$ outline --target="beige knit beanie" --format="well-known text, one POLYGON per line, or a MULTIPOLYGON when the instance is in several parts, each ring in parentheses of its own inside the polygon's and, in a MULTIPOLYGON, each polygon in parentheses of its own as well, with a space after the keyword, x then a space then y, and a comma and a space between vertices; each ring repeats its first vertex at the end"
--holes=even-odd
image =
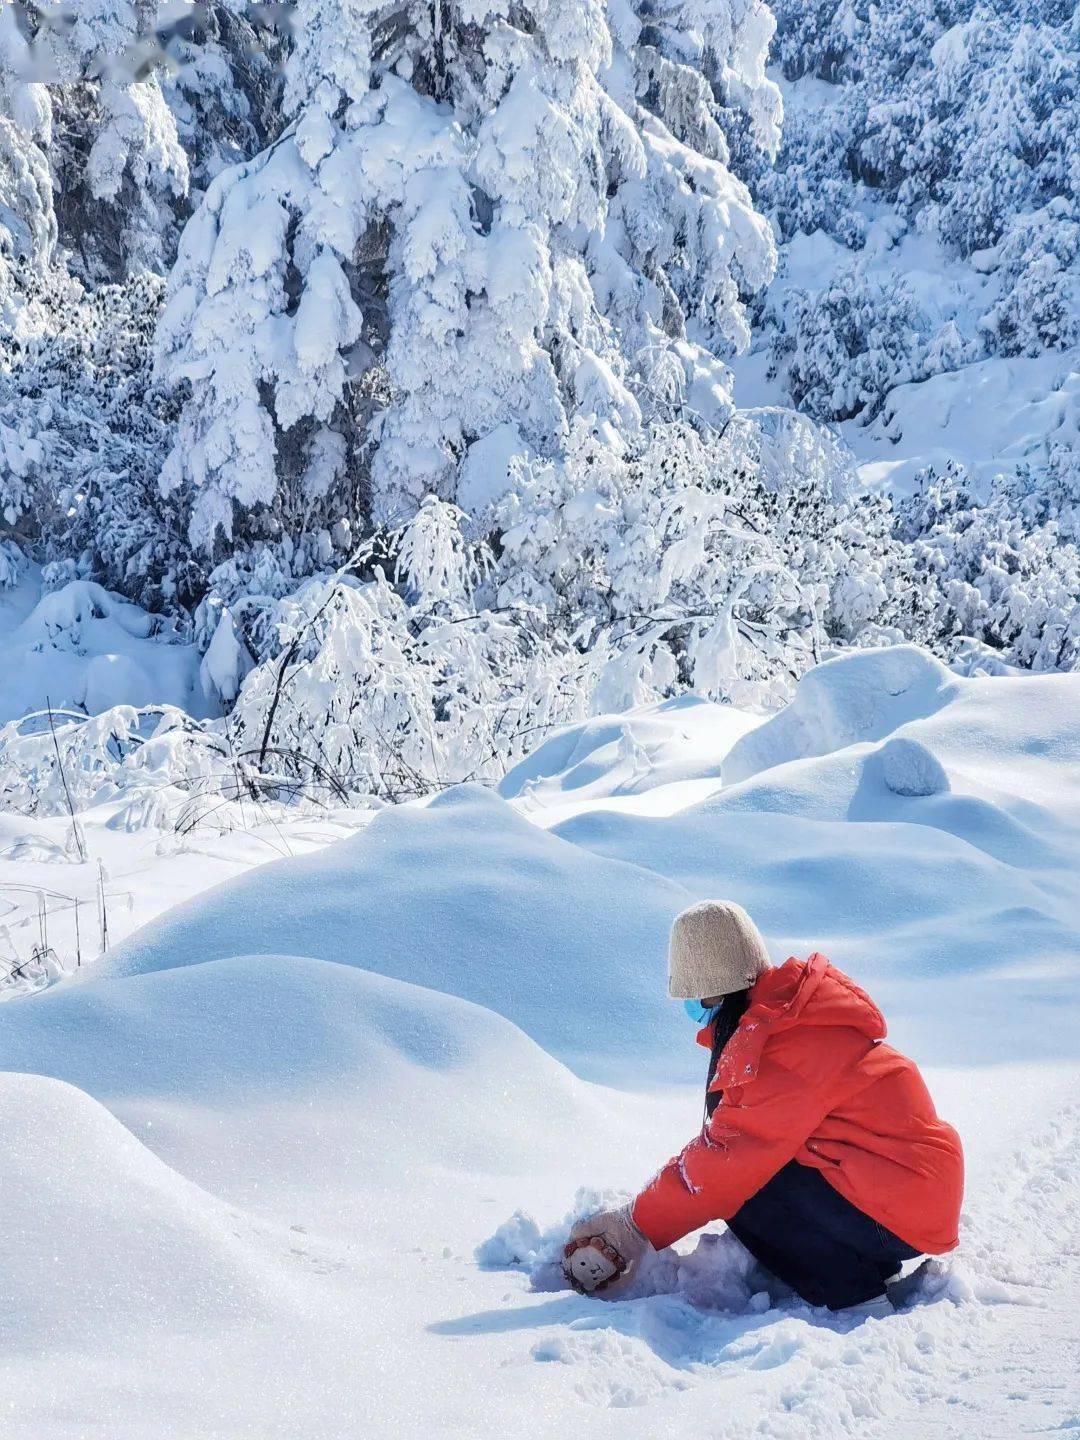
POLYGON ((677 916, 672 928, 669 947, 669 993, 672 998, 697 999, 728 994, 745 988, 771 965, 763 938, 749 915, 736 903, 710 900, 694 905, 677 916))

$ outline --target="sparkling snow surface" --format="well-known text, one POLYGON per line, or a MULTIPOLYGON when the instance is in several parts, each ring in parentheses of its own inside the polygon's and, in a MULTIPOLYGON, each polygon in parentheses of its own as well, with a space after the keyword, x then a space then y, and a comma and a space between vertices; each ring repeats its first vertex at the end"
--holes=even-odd
MULTIPOLYGON (((551 739, 505 779, 501 796, 467 786, 423 805, 184 841, 86 813, 83 830, 144 925, 74 977, 0 1006, 0 1182, 6 1224, 0 1263, 0 1432, 4 1440, 311 1440, 350 1436, 723 1437, 1007 1440, 1080 1431, 1080 676, 959 679, 920 651, 906 647, 830 660, 805 679, 791 708, 765 723, 691 700, 591 722, 551 739), (636 1298, 609 1303, 553 1288, 551 1259, 569 1211, 637 1188, 699 1124, 704 1060, 680 1007, 664 998, 664 931, 677 908, 710 893, 740 899, 762 923, 776 959, 821 947, 871 990, 967 1144, 969 1181, 961 1250, 904 1313, 829 1316, 773 1292, 717 1225, 653 1263, 636 1298)), ((71 892, 93 868, 72 861, 61 822, 3 818, 3 875, 71 892)))

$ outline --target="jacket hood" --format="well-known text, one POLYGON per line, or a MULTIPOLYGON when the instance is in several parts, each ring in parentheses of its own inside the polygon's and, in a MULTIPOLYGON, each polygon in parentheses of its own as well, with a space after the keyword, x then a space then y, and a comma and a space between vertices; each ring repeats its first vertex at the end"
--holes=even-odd
MULTIPOLYGON (((756 1074, 768 1036, 799 1026, 819 1028, 841 1027, 858 1031, 871 1041, 880 1041, 887 1035, 884 1017, 867 994, 822 955, 815 952, 805 963, 793 958, 763 974, 750 990, 750 1003, 734 1035, 723 1051, 709 1090, 724 1089, 744 1083, 756 1074)), ((699 1042, 711 1046, 713 1028, 709 1025, 699 1035, 699 1042)))
POLYGON ((757 1013, 754 1018, 767 1023, 776 1031, 799 1023, 821 1027, 842 1026, 856 1029, 872 1040, 883 1040, 887 1032, 883 1016, 869 995, 819 953, 814 953, 805 963, 792 958, 761 976, 751 991, 750 1009, 757 1013))

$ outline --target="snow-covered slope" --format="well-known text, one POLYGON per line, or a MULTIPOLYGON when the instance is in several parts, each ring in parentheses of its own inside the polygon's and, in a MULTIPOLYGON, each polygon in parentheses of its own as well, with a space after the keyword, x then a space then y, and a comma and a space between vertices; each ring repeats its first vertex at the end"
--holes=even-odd
POLYGON ((1080 406, 1077 264, 1070 187, 1060 183, 1076 131, 1075 39, 1069 29, 1072 12, 1034 6, 1019 25, 1009 5, 960 6, 930 14, 913 4, 855 13, 847 6, 780 0, 771 74, 783 93, 785 125, 778 167, 759 174, 763 202, 781 229, 780 264, 748 351, 734 362, 740 405, 797 404, 837 427, 853 452, 863 481, 904 497, 923 468, 961 465, 984 492, 994 476, 1028 468, 1038 485, 1056 447, 1073 448, 1080 406), (1051 99, 1050 74, 1071 77, 1051 99))
POLYGON ((0 1364, 6 1439, 304 1439, 355 1432, 385 1435, 651 1438, 673 1432, 749 1437, 996 1440, 1075 1429, 1078 1406, 1080 974, 1080 803, 1076 676, 962 679, 911 648, 852 654, 811 671, 790 709, 762 725, 689 705, 572 726, 506 780, 503 797, 470 788, 379 814, 361 834, 222 884, 151 923, 80 978, 0 1007, 0 1182, 17 1215, 0 1266, 12 1318, 0 1364), (703 1059, 680 1007, 664 998, 664 927, 680 904, 710 892, 742 898, 763 922, 775 955, 825 948, 883 1001, 895 1038, 923 1064, 941 1111, 962 1130, 970 1167, 962 1243, 949 1275, 908 1312, 883 1319, 825 1315, 764 1293, 721 1238, 690 1242, 638 1298, 612 1304, 530 1286, 537 1265, 582 1184, 610 1194, 635 1188, 697 1127, 703 1059))

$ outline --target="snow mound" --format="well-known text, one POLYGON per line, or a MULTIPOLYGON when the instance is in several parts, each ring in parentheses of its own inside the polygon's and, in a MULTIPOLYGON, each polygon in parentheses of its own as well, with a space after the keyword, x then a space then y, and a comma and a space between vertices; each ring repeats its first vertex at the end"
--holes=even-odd
POLYGON ((923 744, 911 738, 895 737, 884 743, 879 752, 882 778, 887 788, 897 795, 912 797, 947 793, 949 789, 948 777, 940 761, 923 744))
POLYGON ((502 797, 519 801, 524 812, 546 824, 606 799, 617 809, 620 801, 633 796, 635 809, 642 810, 642 796, 653 796, 650 806, 669 811, 703 797, 720 787, 722 766, 733 744, 761 721, 759 716, 689 696, 624 714, 606 715, 561 728, 507 774, 498 789, 502 797))
POLYGON ((1001 1056, 993 1035, 1007 1027, 1011 1056, 1071 1053, 1068 1013, 1059 1002, 1080 990, 1074 962, 1077 927, 1075 857, 1080 840, 1080 676, 955 677, 923 653, 903 647, 830 660, 804 678, 790 707, 734 744, 723 774, 744 777, 679 813, 652 815, 590 811, 556 825, 554 833, 598 854, 644 866, 693 893, 733 897, 747 907, 764 930, 775 959, 820 948, 869 987, 885 1006, 900 1045, 919 1039, 919 1058, 990 1060, 1001 1056), (956 1004, 969 1021, 957 1036, 944 1011, 956 1004), (933 976, 935 1004, 928 1006, 923 983, 933 976))
POLYGON ((316 1106, 321 1119, 315 1135, 307 1135, 305 1161, 364 1174, 366 1182, 398 1180, 401 1166, 416 1157, 435 1157, 446 1169, 514 1172, 522 1166, 521 1117, 541 1100, 550 1128, 533 1130, 532 1145, 557 1157, 567 1131, 596 1122, 605 1109, 575 1077, 512 1024, 469 1002, 336 963, 291 956, 252 955, 49 990, 32 1003, 13 1002, 0 1011, 0 1044, 6 1068, 44 1073, 79 1086, 127 1116, 150 1114, 155 1106, 193 1106, 212 1111, 250 1146, 264 1136, 259 1162, 280 1168, 290 1156, 271 1154, 265 1112, 282 1133, 316 1106), (247 1110, 258 1112, 255 1125, 246 1124, 247 1110))
POLYGON ((958 693, 958 681, 945 666, 918 647, 906 645, 846 654, 820 664, 801 678, 793 701, 774 717, 736 742, 726 760, 725 780, 734 783, 791 760, 822 755, 862 741, 878 740, 906 722, 936 713, 958 693))
POLYGON ((586 1074, 600 1077, 631 1064, 642 1073, 670 1073, 673 1063, 682 1064, 684 1023, 663 997, 666 941, 672 917, 691 899, 682 888, 628 864, 596 857, 532 825, 504 801, 476 785, 448 791, 427 807, 403 806, 380 813, 363 832, 313 855, 271 864, 189 902, 142 929, 94 968, 102 978, 152 972, 245 953, 282 953, 331 960, 461 996, 510 1019, 554 1055, 586 1074))
MULTIPOLYGON (((687 704, 576 727, 512 784, 512 801, 469 787, 382 814, 359 836, 231 881, 147 927, 75 979, 0 1008, 0 1065, 0 1139, 0 1188, 12 1213, 0 1273, 6 1305, 0 1366, 12 1440, 61 1440, 76 1419, 88 1436, 313 1437, 337 1433, 342 1413, 373 1415, 384 1433, 475 1436, 481 1396, 484 1434, 563 1436, 586 1429, 627 1440, 667 1433, 674 1414, 704 1434, 720 1414, 732 1437, 937 1434, 963 1393, 968 1417, 999 1413, 1010 1436, 1061 1421, 1061 1339, 1076 1307, 1076 1235, 1077 855, 1080 851, 1080 676, 959 678, 888 652, 826 667, 830 733, 727 785, 725 712, 687 704), (775 957, 822 948, 867 986, 886 1011, 893 1040, 924 1066, 935 1101, 964 1137, 970 1179, 959 1256, 898 1314, 832 1316, 808 1309, 762 1274, 718 1227, 650 1260, 619 1304, 566 1290, 557 1263, 570 1218, 629 1195, 698 1128, 706 1057, 664 984, 665 931, 673 910, 708 893, 742 899, 765 928, 775 957), (561 1060, 619 1085, 609 1090, 574 1075, 561 1060), (653 1085, 666 1070, 691 1085, 653 1085)), ((175 892, 177 871, 207 862, 196 845, 141 872, 115 862, 146 842, 100 825, 87 836, 124 884, 175 892)), ((41 820, 32 833, 63 839, 63 825, 41 820)))
POLYGON ((0 724, 51 705, 55 709, 78 709, 94 715, 117 705, 173 705, 201 718, 212 712, 200 675, 198 650, 174 631, 169 624, 92 582, 72 581, 51 592, 37 595, 32 575, 24 578, 17 594, 0 607, 7 632, 0 640, 0 724))
POLYGON ((0 1192, 4 1196, 5 1240, 0 1269, 0 1335, 4 1348, 39 1354, 42 1346, 107 1347, 119 1332, 144 1336, 165 1331, 197 1335, 202 1327, 253 1322, 271 1309, 265 1277, 237 1235, 238 1221, 228 1208, 166 1166, 93 1099, 69 1085, 41 1077, 0 1073, 0 1192))

